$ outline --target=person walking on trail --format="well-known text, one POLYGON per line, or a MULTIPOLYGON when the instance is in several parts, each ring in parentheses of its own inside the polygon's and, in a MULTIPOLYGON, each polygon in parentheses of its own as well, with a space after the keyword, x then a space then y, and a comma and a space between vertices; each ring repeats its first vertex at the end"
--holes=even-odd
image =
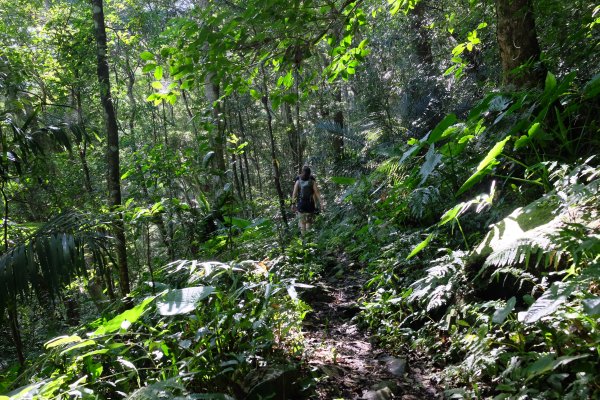
POLYGON ((322 207, 322 204, 319 190, 315 178, 311 174, 311 169, 307 166, 303 166, 301 175, 296 178, 292 195, 292 202, 297 200, 297 204, 292 204, 292 209, 297 212, 299 219, 299 227, 302 235, 304 235, 311 227, 314 220, 314 216, 318 209, 317 204, 322 207))

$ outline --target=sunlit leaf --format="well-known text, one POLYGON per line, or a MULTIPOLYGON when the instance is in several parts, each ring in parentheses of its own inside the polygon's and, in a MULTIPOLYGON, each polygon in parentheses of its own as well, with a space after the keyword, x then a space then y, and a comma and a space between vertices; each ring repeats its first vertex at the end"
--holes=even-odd
POLYGON ((45 343, 45 348, 48 349, 66 344, 77 342, 81 342, 82 341, 81 337, 77 336, 78 335, 74 335, 72 336, 63 336, 55 338, 45 343))
POLYGON ((143 314, 146 310, 147 306, 155 299, 154 295, 145 299, 138 305, 118 315, 105 323, 96 329, 93 333, 94 336, 97 336, 115 332, 121 329, 122 323, 126 320, 132 323, 136 322, 143 314))
POLYGON ((585 312, 588 315, 592 316, 596 316, 600 315, 600 297, 596 297, 594 298, 590 298, 582 300, 582 304, 585 312))
POLYGON ((168 291, 157 303, 157 308, 160 314, 164 316, 169 316, 190 313, 196 309, 198 302, 208 297, 214 292, 215 288, 211 286, 200 286, 196 287, 191 287, 173 290, 168 291))
POLYGON ((486 156, 479 164, 477 168, 475 173, 463 184, 456 194, 457 196, 463 193, 481 180, 485 176, 491 171, 491 167, 495 166, 497 162, 496 158, 501 154, 507 142, 510 140, 511 136, 509 134, 505 139, 501 141, 496 143, 494 147, 490 150, 486 156))
POLYGON ((150 52, 149 51, 145 51, 140 54, 140 58, 147 61, 149 60, 153 60, 154 59, 154 55, 150 52))
POLYGON ((574 289, 573 285, 563 284, 565 283, 556 282, 551 285, 531 306, 527 311, 524 318, 524 323, 534 323, 540 320, 540 319, 553 313, 564 303, 565 303, 568 297, 574 289))
POLYGON ((505 321, 509 314, 513 311, 516 304, 516 299, 514 296, 509 299, 504 307, 495 311, 492 317, 492 322, 497 324, 501 324, 505 321))
POLYGON ((433 232, 427 236, 427 238, 417 245, 406 258, 407 260, 410 259, 416 255, 424 249, 430 242, 433 238, 434 236, 433 232))

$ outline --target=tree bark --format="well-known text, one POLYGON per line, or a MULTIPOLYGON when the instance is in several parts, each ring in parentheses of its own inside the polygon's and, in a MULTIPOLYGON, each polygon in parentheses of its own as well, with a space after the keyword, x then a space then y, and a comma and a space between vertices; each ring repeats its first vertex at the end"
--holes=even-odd
POLYGON ((76 104, 77 112, 78 129, 80 129, 81 138, 76 138, 80 160, 84 174, 84 183, 86 190, 89 194, 93 194, 93 189, 91 181, 91 176, 86 158, 87 152, 87 137, 83 112, 80 87, 74 87, 74 95, 76 104))
POLYGON ((225 172, 226 170, 225 156, 223 134, 223 125, 220 120, 221 118, 221 111, 219 103, 218 105, 219 93, 219 85, 213 81, 215 74, 212 72, 208 72, 205 78, 205 96, 210 108, 213 122, 216 130, 211 137, 211 145, 214 151, 214 158, 217 169, 221 172, 225 172))
MULTIPOLYGON (((102 0, 92 0, 93 14, 97 47, 97 72, 100 89, 100 97, 103 108, 107 132, 107 152, 108 174, 107 179, 109 195, 109 204, 113 210, 121 205, 120 167, 119 154, 119 140, 116 116, 111 95, 109 71, 109 66, 107 60, 107 43, 102 0)), ((113 230, 115 235, 120 292, 122 297, 126 297, 130 291, 129 270, 128 272, 125 231, 123 217, 119 212, 113 224, 113 230)))
POLYGON ((285 196, 282 190, 279 162, 276 153, 276 147, 272 123, 272 115, 269 108, 269 95, 266 77, 266 73, 263 67, 261 67, 263 78, 263 89, 264 91, 262 101, 267 117, 267 124, 270 142, 271 157, 272 161, 274 176, 274 183, 279 199, 281 216, 287 230, 288 228, 288 223, 285 206, 285 196))
POLYGON ((344 155, 344 119, 342 110, 340 108, 342 105, 342 100, 341 89, 337 88, 335 91, 334 95, 336 103, 336 111, 333 118, 334 130, 332 140, 332 144, 334 157, 337 162, 342 160, 344 155))
POLYGON ((496 0, 497 22, 497 38, 499 46, 502 69, 502 80, 503 84, 519 87, 532 87, 544 85, 546 70, 540 61, 540 49, 536 34, 536 29, 531 0, 496 0))

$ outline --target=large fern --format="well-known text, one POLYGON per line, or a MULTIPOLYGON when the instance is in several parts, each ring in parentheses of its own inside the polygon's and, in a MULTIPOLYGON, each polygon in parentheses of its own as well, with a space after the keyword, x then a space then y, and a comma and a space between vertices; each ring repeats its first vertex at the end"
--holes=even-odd
POLYGON ((456 291, 465 280, 464 267, 465 253, 461 251, 456 251, 433 261, 433 266, 427 269, 424 277, 416 281, 410 285, 412 292, 407 299, 407 303, 416 302, 425 305, 427 312, 439 308, 448 304, 451 299, 455 296, 456 291))
POLYGON ((561 167, 554 165, 550 166, 555 184, 555 190, 523 208, 519 208, 506 218, 493 226, 487 236, 474 252, 474 256, 483 256, 485 260, 479 276, 491 267, 498 268, 520 265, 525 269, 559 269, 561 262, 580 263, 576 244, 594 235, 598 205, 600 200, 599 189, 598 169, 583 163, 575 168, 561 167), (580 239, 573 237, 579 232, 580 239))

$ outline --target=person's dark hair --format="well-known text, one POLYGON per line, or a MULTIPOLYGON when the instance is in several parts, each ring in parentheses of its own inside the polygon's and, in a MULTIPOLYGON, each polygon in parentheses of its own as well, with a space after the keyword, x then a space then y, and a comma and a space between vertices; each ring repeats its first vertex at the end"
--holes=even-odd
POLYGON ((303 165, 301 179, 307 181, 305 180, 309 180, 311 175, 311 169, 306 164, 304 167, 303 165))

